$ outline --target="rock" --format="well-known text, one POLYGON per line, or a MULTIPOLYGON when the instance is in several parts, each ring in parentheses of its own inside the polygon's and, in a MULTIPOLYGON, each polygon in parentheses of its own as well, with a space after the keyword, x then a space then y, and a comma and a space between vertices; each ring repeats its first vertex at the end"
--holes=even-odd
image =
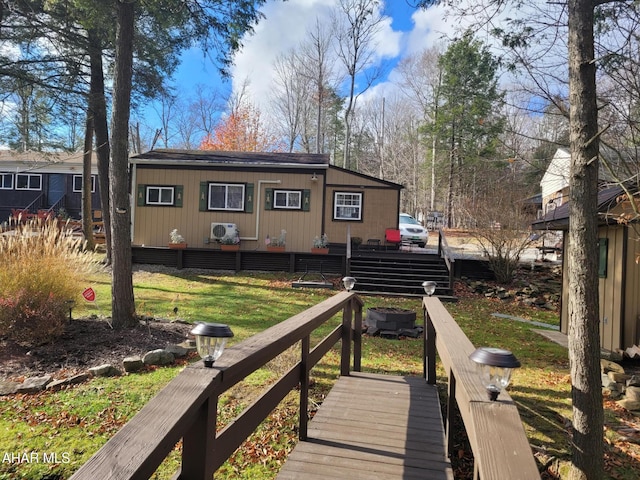
POLYGON ((616 363, 609 360, 603 359, 600 360, 601 365, 601 369, 602 373, 615 372, 624 374, 625 373, 624 368, 620 365, 616 363))
POLYGON ((625 399, 617 401, 616 403, 623 408, 624 408, 629 411, 639 411, 640 409, 640 402, 638 401, 633 401, 625 398, 625 399))
POLYGON ((22 384, 18 388, 16 393, 35 393, 39 391, 44 390, 48 384, 52 381, 52 375, 45 375, 40 377, 34 377, 26 378, 22 384))
POLYGON ((628 381, 627 382, 627 386, 630 387, 640 387, 640 375, 632 375, 628 381))
POLYGON ((621 386, 607 375, 602 374, 601 376, 602 382, 602 387, 607 389, 610 390, 616 390, 620 389, 621 391, 621 386))
POLYGON ((87 380, 90 376, 88 372, 84 372, 64 379, 55 380, 47 385, 47 390, 51 390, 56 391, 61 389, 67 386, 81 383, 87 380))
POLYGON ((176 360, 173 354, 165 350, 161 349, 157 349, 146 353, 143 357, 143 363, 146 365, 167 365, 172 363, 176 360))
POLYGON ((100 377, 117 376, 121 374, 121 373, 117 368, 110 364, 106 364, 90 368, 89 373, 93 376, 100 377))
POLYGON ((195 348, 196 347, 191 348, 187 348, 181 345, 168 345, 164 350, 170 353, 171 353, 175 356, 174 357, 178 358, 186 356, 189 352, 194 350, 195 348))
POLYGON ((16 393, 18 391, 18 387, 22 384, 21 383, 10 381, 0 381, 0 396, 9 395, 16 393))
POLYGON ((632 386, 634 387, 627 387, 626 392, 626 397, 628 400, 640 402, 640 387, 632 386))
POLYGON ((615 382, 623 384, 626 384, 627 380, 628 380, 632 377, 631 376, 624 373, 614 372, 615 371, 611 371, 607 372, 608 377, 615 382))
POLYGON ((124 358, 123 363, 123 367, 125 372, 129 373, 136 372, 142 369, 144 365, 143 359, 139 356, 132 356, 124 358))

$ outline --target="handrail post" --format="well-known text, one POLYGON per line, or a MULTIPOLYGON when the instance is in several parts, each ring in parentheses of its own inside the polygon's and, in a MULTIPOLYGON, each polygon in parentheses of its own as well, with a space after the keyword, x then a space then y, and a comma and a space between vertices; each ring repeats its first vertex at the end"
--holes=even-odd
POLYGON ((215 470, 212 465, 213 461, 213 450, 215 447, 215 443, 217 416, 217 404, 218 400, 217 396, 210 396, 201 406, 191 426, 185 433, 183 438, 182 457, 182 466, 179 478, 208 480, 212 478, 215 470))
POLYGON ((356 305, 354 323, 354 336, 353 340, 354 344, 354 349, 353 370, 357 372, 361 371, 362 343, 362 305, 356 302, 354 302, 356 305))
POLYGON ((423 309, 425 325, 424 330, 423 361, 423 374, 428 384, 435 385, 436 381, 436 334, 435 329, 423 300, 423 309))
POLYGON ((448 457, 452 454, 453 446, 453 439, 456 432, 452 431, 454 424, 455 409, 457 404, 456 399, 456 378, 454 373, 450 370, 449 375, 449 380, 447 404, 447 410, 445 420, 446 453, 448 457))
POLYGON ((348 376, 350 372, 351 341, 352 337, 352 303, 350 300, 345 306, 343 310, 342 331, 341 367, 341 376, 348 376))
POLYGON ((300 391, 299 431, 299 440, 303 441, 307 440, 308 423, 309 383, 309 368, 308 361, 310 346, 310 336, 308 335, 301 340, 301 368, 300 391))

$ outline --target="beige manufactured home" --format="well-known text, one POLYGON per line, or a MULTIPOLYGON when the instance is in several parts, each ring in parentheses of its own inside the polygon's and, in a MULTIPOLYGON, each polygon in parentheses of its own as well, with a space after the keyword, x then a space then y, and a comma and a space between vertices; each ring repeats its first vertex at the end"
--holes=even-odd
POLYGON ((239 232, 241 250, 262 251, 286 230, 286 251, 309 252, 316 237, 326 234, 332 245, 347 244, 347 236, 384 241, 386 228, 397 228, 401 185, 329 165, 329 156, 313 154, 228 152, 185 150, 154 150, 130 157, 133 201, 133 245, 156 247, 168 246, 170 231, 177 229, 190 248, 219 248, 221 237, 239 232))
MULTIPOLYGON (((603 349, 613 351, 640 344, 640 264, 636 260, 640 255, 640 238, 638 225, 617 223, 622 213, 630 213, 630 207, 619 200, 624 191, 617 185, 603 190, 598 195, 599 226, 598 231, 598 251, 593 253, 598 255, 600 342, 603 349)), ((566 203, 550 212, 541 220, 533 224, 533 228, 541 230, 553 230, 564 231, 568 230, 569 205, 566 203)), ((562 288, 561 329, 562 333, 568 333, 568 300, 569 291, 567 279, 567 262, 563 263, 563 284, 562 288)))

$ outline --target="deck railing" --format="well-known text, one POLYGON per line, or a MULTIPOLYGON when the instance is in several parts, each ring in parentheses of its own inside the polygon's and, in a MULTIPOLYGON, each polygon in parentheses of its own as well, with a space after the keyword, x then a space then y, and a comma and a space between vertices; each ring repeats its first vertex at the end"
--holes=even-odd
POLYGON ((516 405, 506 391, 502 392, 497 401, 490 401, 477 373, 475 364, 468 356, 476 349, 437 297, 424 297, 423 304, 425 318, 424 369, 425 377, 430 384, 436 384, 436 352, 444 368, 448 379, 448 394, 445 418, 445 427, 448 450, 451 454, 452 440, 455 435, 453 418, 456 404, 461 415, 474 457, 474 478, 483 480, 524 479, 539 479, 540 475, 516 405))
POLYGON ((341 375, 348 375, 353 351, 353 370, 360 371, 361 348, 362 302, 354 293, 342 292, 292 317, 227 349, 212 368, 205 368, 200 361, 186 368, 178 375, 72 476, 74 480, 118 479, 148 479, 179 441, 183 439, 181 471, 176 474, 176 479, 211 479, 215 471, 258 426, 291 390, 300 386, 300 413, 299 437, 306 440, 309 372, 338 341, 342 341, 341 356, 341 375), (217 403, 220 395, 299 341, 301 346, 300 361, 271 386, 225 428, 216 434, 217 403), (319 327, 342 310, 342 322, 314 347, 310 348, 310 335, 319 327))

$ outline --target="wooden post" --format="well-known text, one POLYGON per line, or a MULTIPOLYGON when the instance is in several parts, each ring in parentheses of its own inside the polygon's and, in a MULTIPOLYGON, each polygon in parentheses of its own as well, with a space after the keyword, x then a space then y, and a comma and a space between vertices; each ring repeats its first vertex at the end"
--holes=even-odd
POLYGON ((308 361, 310 345, 310 336, 308 335, 301 340, 301 358, 300 399, 299 422, 299 440, 303 441, 307 440, 308 412, 309 380, 309 368, 308 361))
POLYGON ((354 371, 361 372, 362 341, 362 307, 359 303, 355 302, 356 307, 355 311, 354 328, 354 352, 353 367, 354 371))
POLYGON ((352 337, 352 303, 348 302, 343 309, 342 332, 341 369, 340 375, 344 376, 348 376, 350 372, 351 341, 352 337))
POLYGON ((453 448, 453 440, 455 432, 453 430, 453 419, 455 415, 455 409, 457 404, 456 399, 456 379, 453 371, 449 371, 449 381, 446 416, 444 420, 445 421, 446 455, 451 456, 453 448))
POLYGON ((213 459, 213 452, 216 434, 217 406, 217 397, 209 397, 202 405, 191 426, 185 433, 183 438, 181 478, 209 480, 213 478, 214 470, 212 463, 213 459))
POLYGON ((436 381, 436 332, 432 321, 425 307, 423 309, 425 322, 423 356, 423 365, 424 375, 428 384, 435 385, 436 381))

